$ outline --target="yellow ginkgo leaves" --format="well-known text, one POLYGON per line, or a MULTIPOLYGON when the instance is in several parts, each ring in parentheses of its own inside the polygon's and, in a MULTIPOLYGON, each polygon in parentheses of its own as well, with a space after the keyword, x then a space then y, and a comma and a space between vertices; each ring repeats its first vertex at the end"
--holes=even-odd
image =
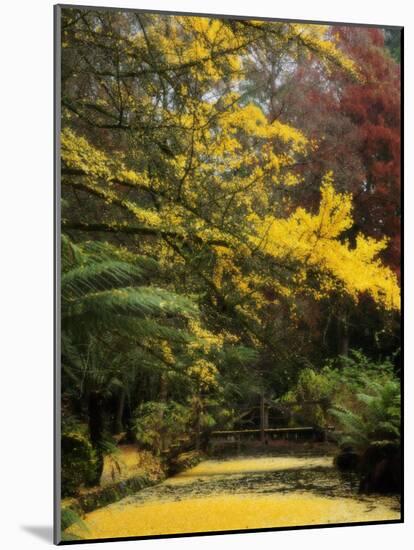
POLYGON ((318 274, 320 297, 326 296, 339 284, 345 292, 356 300, 363 293, 369 293, 375 301, 389 310, 399 308, 399 289, 396 275, 378 259, 378 255, 387 245, 386 239, 378 240, 358 235, 354 246, 347 240, 340 240, 341 235, 353 225, 352 212, 352 197, 348 194, 336 193, 333 187, 331 174, 325 177, 321 187, 321 200, 319 210, 315 215, 300 207, 288 218, 278 218, 267 216, 261 219, 255 215, 251 217, 256 233, 250 240, 263 252, 272 257, 290 262, 297 262, 298 281, 306 279, 307 271, 311 269, 318 274))

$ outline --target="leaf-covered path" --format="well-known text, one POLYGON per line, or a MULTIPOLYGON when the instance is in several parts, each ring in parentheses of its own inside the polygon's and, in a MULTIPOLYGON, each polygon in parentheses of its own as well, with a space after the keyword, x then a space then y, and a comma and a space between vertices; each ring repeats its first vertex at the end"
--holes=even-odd
POLYGON ((204 461, 197 466, 169 479, 158 485, 141 491, 135 495, 91 513, 85 517, 85 528, 72 527, 70 532, 84 538, 99 538, 125 536, 137 536, 225 530, 229 530, 384 520, 397 520, 400 516, 398 499, 391 497, 358 495, 356 483, 350 478, 344 478, 332 467, 332 456, 310 457, 249 457, 204 461))

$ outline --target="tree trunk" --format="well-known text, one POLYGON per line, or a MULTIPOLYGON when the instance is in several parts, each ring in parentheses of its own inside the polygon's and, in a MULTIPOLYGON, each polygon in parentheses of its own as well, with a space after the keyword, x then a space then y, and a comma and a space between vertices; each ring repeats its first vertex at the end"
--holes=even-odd
POLYGON ((347 357, 349 353, 349 335, 348 322, 348 318, 346 313, 342 313, 342 314, 338 319, 337 331, 338 337, 338 351, 339 355, 347 357))
POLYGON ((103 398, 99 392, 90 392, 88 404, 89 428, 91 442, 96 452, 97 458, 96 476, 91 481, 94 485, 99 483, 102 474, 104 463, 103 446, 102 448, 104 427, 103 414, 103 398))
POLYGON ((260 439, 263 444, 265 443, 265 409, 264 392, 262 391, 260 395, 260 439))
MULTIPOLYGON (((165 374, 161 374, 160 383, 160 397, 159 399, 161 403, 167 403, 168 390, 167 385, 167 379, 165 374)), ((163 426, 163 419, 164 413, 161 411, 159 420, 160 424, 160 452, 164 451, 166 446, 165 436, 163 426)))
POLYGON ((125 389, 123 387, 120 392, 118 400, 116 413, 115 417, 114 428, 115 433, 119 434, 122 433, 124 427, 123 424, 123 417, 125 405, 126 395, 125 389))
POLYGON ((201 413, 202 415, 201 399, 199 395, 197 398, 195 414, 196 419, 195 426, 195 448, 198 452, 200 450, 201 430, 201 413))

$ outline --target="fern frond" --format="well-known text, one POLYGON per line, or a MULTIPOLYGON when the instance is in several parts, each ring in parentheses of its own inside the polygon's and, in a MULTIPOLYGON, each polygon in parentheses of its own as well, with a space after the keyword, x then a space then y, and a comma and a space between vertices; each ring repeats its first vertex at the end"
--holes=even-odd
POLYGON ((77 300, 73 300, 68 304, 63 316, 78 316, 82 314, 91 314, 94 316, 110 322, 113 315, 128 315, 141 317, 148 316, 164 316, 172 314, 186 316, 193 316, 197 315, 198 310, 195 304, 188 298, 170 292, 160 288, 150 287, 142 287, 136 288, 126 287, 128 288, 106 290, 89 294, 77 300))
POLYGON ((67 300, 79 298, 88 293, 96 293, 97 291, 111 289, 124 286, 129 286, 141 279, 143 275, 143 270, 138 266, 124 262, 111 260, 85 264, 72 269, 62 275, 61 282, 62 299, 67 300))

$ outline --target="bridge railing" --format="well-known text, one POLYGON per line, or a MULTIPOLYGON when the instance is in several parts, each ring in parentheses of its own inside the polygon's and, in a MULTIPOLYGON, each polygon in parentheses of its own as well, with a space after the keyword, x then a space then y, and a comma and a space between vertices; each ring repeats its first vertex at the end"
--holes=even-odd
POLYGON ((291 440, 298 441, 303 440, 324 441, 328 440, 328 433, 333 431, 332 427, 323 429, 313 426, 304 426, 300 427, 267 428, 263 429, 258 428, 238 430, 219 430, 211 432, 210 437, 210 444, 213 449, 218 446, 223 445, 236 445, 239 450, 242 442, 250 441, 259 439, 262 443, 266 444, 270 441, 281 439, 282 440, 291 440))

